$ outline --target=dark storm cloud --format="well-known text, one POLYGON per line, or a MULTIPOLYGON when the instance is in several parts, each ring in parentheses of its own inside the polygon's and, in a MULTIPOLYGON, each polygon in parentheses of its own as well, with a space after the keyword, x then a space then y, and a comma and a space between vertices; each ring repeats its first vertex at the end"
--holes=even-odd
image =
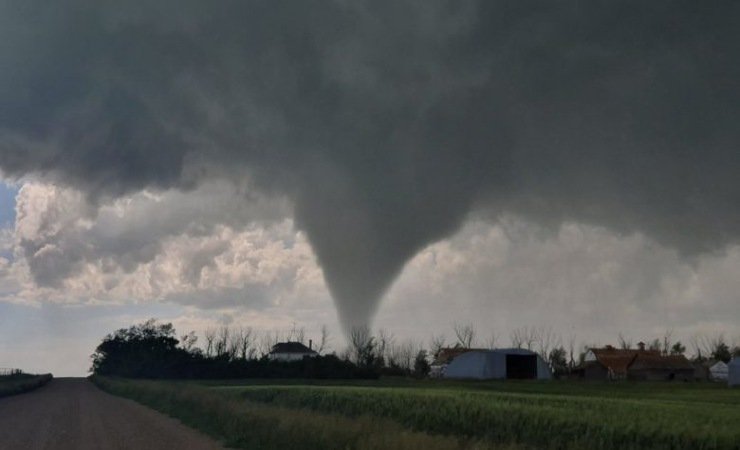
POLYGON ((627 232, 638 230, 687 254, 717 249, 736 241, 740 230, 739 134, 740 80, 740 3, 733 1, 578 2, 310 1, 249 2, 119 1, 0 1, 0 131, 0 168, 9 175, 36 173, 79 187, 97 201, 150 187, 190 189, 207 177, 248 178, 262 191, 287 195, 294 202, 296 223, 307 232, 345 325, 367 322, 374 312, 378 300, 408 259, 421 248, 454 232, 471 211, 514 212, 546 224, 572 220, 604 225, 627 232))

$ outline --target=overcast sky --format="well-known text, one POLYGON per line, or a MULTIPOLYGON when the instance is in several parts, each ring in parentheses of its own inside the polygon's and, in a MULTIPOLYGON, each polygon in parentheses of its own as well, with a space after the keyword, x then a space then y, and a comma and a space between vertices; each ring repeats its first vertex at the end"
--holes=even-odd
POLYGON ((740 343, 740 127, 740 30, 733 19, 740 14, 738 2, 662 2, 344 1, 217 2, 152 0, 144 2, 0 0, 0 281, 0 365, 82 375, 95 345, 107 332, 153 316, 174 322, 180 332, 224 324, 286 330, 295 324, 316 337, 323 323, 331 328, 337 350, 348 327, 366 324, 419 340, 450 331, 452 322, 473 322, 482 341, 495 334, 505 346, 514 327, 542 325, 582 344, 613 344, 619 332, 646 341, 669 331, 685 342, 693 335, 722 333, 740 343))

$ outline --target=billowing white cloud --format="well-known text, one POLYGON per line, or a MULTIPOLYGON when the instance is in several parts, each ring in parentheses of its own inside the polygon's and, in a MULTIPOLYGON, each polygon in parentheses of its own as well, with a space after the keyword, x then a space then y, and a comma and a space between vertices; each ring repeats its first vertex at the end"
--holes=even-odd
MULTIPOLYGON (((97 305, 166 304, 180 308, 164 319, 173 321, 180 331, 199 330, 225 324, 283 331, 297 323, 315 337, 322 323, 332 327, 335 350, 344 346, 332 301, 308 240, 286 216, 287 203, 270 206, 266 199, 244 202, 245 193, 227 184, 210 184, 187 194, 177 191, 143 192, 102 205, 90 206, 78 192, 36 182, 25 184, 19 193, 15 229, 0 232, 1 247, 16 257, 0 259, 0 299, 35 305, 54 303, 81 305, 80 314, 97 305), (262 220, 252 220, 257 209, 262 220)), ((621 235, 605 228, 568 222, 555 229, 538 226, 514 215, 494 222, 474 217, 454 236, 427 247, 411 260, 389 292, 375 324, 397 334, 426 340, 432 333, 451 335, 452 322, 474 322, 482 342, 495 332, 501 345, 508 343, 510 331, 521 326, 546 326, 566 338, 574 334, 580 343, 613 342, 620 331, 641 340, 656 337, 668 329, 685 342, 692 335, 724 331, 731 337, 739 334, 737 303, 740 282, 734 274, 740 262, 740 247, 730 247, 726 252, 697 256, 691 260, 639 233, 621 235)))
POLYGON ((574 334, 580 342, 614 343, 619 332, 641 339, 655 338, 668 330, 685 341, 692 335, 724 332, 732 336, 740 334, 738 302, 740 283, 735 274, 740 260, 740 247, 732 247, 725 252, 685 260, 674 250, 662 246, 641 234, 620 235, 604 228, 566 222, 554 233, 510 216, 497 225, 479 221, 471 221, 454 237, 426 248, 409 263, 401 277, 389 293, 386 305, 379 314, 378 323, 426 339, 432 333, 446 333, 450 338, 452 322, 473 322, 483 341, 496 332, 501 343, 506 344, 513 329, 524 326, 551 327, 565 338, 574 334), (409 323, 419 323, 425 326, 408 327, 409 323))

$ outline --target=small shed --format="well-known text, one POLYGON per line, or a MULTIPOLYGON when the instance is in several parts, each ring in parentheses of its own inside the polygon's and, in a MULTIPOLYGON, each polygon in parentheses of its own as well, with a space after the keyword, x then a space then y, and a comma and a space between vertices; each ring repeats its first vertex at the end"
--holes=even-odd
POLYGON ((728 386, 733 387, 740 386, 740 357, 734 357, 728 365, 728 386))
POLYGON ((534 379, 547 380, 552 379, 552 373, 548 365, 537 353, 521 349, 498 349, 494 350, 481 350, 466 352, 454 358, 444 370, 444 378, 461 379, 534 379))
POLYGON ((728 381, 728 377, 729 373, 728 364, 722 361, 712 361, 709 365, 709 376, 710 380, 715 381, 728 381))

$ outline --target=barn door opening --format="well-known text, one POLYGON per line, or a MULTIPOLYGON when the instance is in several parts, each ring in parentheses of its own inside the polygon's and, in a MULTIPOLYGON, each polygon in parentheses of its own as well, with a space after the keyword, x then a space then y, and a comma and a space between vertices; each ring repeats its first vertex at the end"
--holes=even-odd
POLYGON ((537 379, 537 355, 506 355, 506 361, 507 379, 537 379))

